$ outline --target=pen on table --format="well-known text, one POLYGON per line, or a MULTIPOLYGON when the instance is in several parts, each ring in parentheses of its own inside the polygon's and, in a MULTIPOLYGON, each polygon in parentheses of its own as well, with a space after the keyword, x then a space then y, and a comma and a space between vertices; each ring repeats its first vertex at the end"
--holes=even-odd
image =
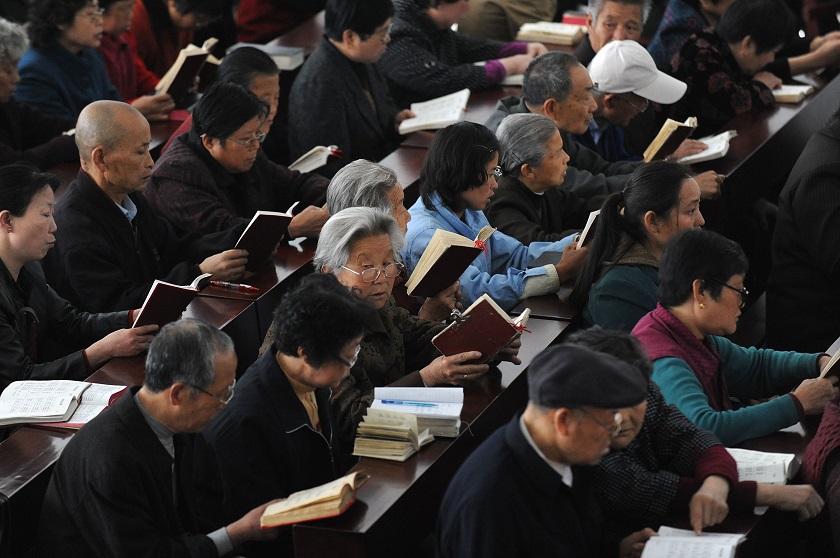
POLYGON ((229 290, 235 290, 241 292, 259 292, 259 288, 250 285, 244 284, 233 283, 222 281, 217 281, 213 280, 209 282, 213 286, 229 290))
POLYGON ((382 400, 382 404, 405 405, 424 407, 436 407, 438 404, 431 403, 419 402, 399 400, 382 400))

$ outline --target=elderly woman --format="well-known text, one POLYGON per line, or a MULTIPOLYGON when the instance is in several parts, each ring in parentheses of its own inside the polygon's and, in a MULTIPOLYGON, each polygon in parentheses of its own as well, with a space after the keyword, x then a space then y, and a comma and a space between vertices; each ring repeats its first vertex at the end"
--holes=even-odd
POLYGON ((48 168, 63 162, 78 161, 78 153, 72 136, 62 134, 73 127, 76 119, 50 116, 14 100, 13 96, 20 80, 17 70, 18 63, 28 48, 28 41, 24 29, 19 25, 0 18, 0 165, 21 161, 29 161, 43 168, 48 168))
POLYGON ((498 189, 490 201, 485 213, 490 223, 501 231, 527 245, 534 241, 551 242, 560 240, 584 226, 590 210, 586 200, 561 187, 564 180, 569 157, 563 149, 563 139, 555 123, 545 116, 530 113, 511 115, 503 120, 496 133, 500 143, 502 155, 500 165, 504 174, 498 181, 498 189))
POLYGON ((763 436, 797 423, 806 415, 822 413, 827 402, 837 395, 836 378, 815 379, 830 358, 823 354, 807 354, 740 347, 723 337, 734 332, 748 293, 743 284, 748 265, 745 255, 738 244, 716 233, 699 229, 690 229, 675 236, 664 251, 660 265, 659 305, 639 321, 632 333, 638 337, 653 363, 652 378, 661 389, 667 401, 675 405, 698 426, 711 431, 726 445, 734 445, 749 439, 763 436), (773 398, 750 406, 750 399, 773 398))
POLYGON ((103 62, 96 50, 100 46, 102 31, 102 13, 96 0, 42 0, 31 4, 28 32, 33 47, 21 58, 18 68, 21 80, 15 96, 18 101, 32 106, 48 114, 70 118, 76 118, 83 108, 91 102, 104 99, 122 100, 115 86, 109 81, 103 62))
MULTIPOLYGON (((405 234, 411 216, 404 205, 404 192, 393 171, 379 164, 361 159, 350 163, 337 172, 331 181, 327 190, 327 206, 332 215, 350 207, 371 207, 391 214, 405 234)), ((427 298, 417 313, 420 318, 433 321, 440 321, 449 317, 453 309, 462 307, 460 301, 461 295, 459 281, 434 296, 427 298)))
MULTIPOLYGON (((436 134, 428 153, 420 177, 421 198, 408 210, 411 215, 403 256, 409 273, 414 269, 436 230, 444 229, 474 240, 482 228, 489 225, 483 212, 497 187, 496 178, 502 174, 498 165, 500 146, 495 136, 484 126, 469 122, 462 122, 447 127, 436 134)), ((584 250, 575 250, 571 236, 554 243, 534 242, 527 246, 498 230, 487 240, 484 254, 478 256, 460 277, 464 306, 470 305, 483 294, 487 294, 506 310, 510 310, 523 298, 555 292, 564 284, 574 280, 586 254, 584 250), (561 263, 526 270, 527 266, 545 250, 564 251, 561 263)))
POLYGON ((584 265, 570 298, 571 302, 582 310, 585 323, 615 330, 630 331, 643 316, 656 307, 657 299, 659 261, 666 244, 679 230, 703 226, 704 221, 699 208, 701 191, 689 168, 675 163, 660 161, 646 164, 636 169, 621 192, 610 195, 604 202, 594 235, 589 258, 584 265))
MULTIPOLYGON (((313 262, 317 271, 334 274, 342 284, 356 292, 374 306, 381 321, 376 328, 365 336, 358 357, 349 377, 343 381, 332 397, 339 430, 344 440, 352 440, 353 430, 373 400, 374 387, 387 385, 410 374, 417 385, 461 384, 481 376, 489 369, 488 364, 463 364, 482 356, 477 351, 470 351, 447 357, 440 354, 429 341, 444 328, 444 324, 424 320, 397 306, 391 298, 394 282, 402 268, 399 258, 399 251, 403 244, 403 235, 396 221, 386 213, 372 208, 355 207, 338 212, 329 219, 322 230, 313 262)), ((519 342, 508 347, 506 357, 516 362, 519 342)))
POLYGON ((59 183, 57 178, 24 164, 13 164, 0 168, 0 392, 15 380, 38 379, 82 379, 113 357, 134 355, 146 349, 157 326, 147 326, 129 329, 118 329, 130 325, 133 311, 104 314, 91 314, 78 311, 54 292, 46 283, 38 261, 44 257, 55 241, 56 224, 53 217, 54 197, 53 190, 59 183), (68 354, 59 347, 67 347, 76 352, 68 354))

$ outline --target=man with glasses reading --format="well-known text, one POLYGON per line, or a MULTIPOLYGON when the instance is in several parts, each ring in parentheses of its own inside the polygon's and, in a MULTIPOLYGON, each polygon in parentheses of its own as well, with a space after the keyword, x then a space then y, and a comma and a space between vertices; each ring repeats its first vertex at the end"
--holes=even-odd
POLYGON ((593 465, 608 453, 611 441, 621 430, 622 410, 644 402, 647 392, 647 381, 634 367, 615 358, 583 347, 564 344, 548 348, 534 359, 528 369, 529 401, 523 413, 495 432, 467 459, 450 484, 442 503, 438 523, 437 555, 442 558, 542 557, 637 556, 653 531, 649 529, 636 532, 621 540, 611 540, 602 534, 602 519, 593 483, 593 465))
POLYGON ((193 111, 193 120, 190 132, 176 137, 154 167, 146 195, 153 207, 182 231, 215 232, 249 221, 257 210, 285 212, 298 201, 295 214, 288 227, 288 237, 316 237, 329 215, 323 208, 328 180, 316 174, 300 173, 271 162, 259 148, 266 136, 265 121, 269 113, 269 105, 240 85, 229 83, 216 83, 206 92, 193 111))
MULTIPOLYGON (((275 311, 273 327, 274 339, 272 347, 250 366, 236 386, 237 395, 196 442, 196 481, 201 509, 211 510, 211 521, 214 526, 225 525, 268 498, 283 498, 294 492, 320 485, 341 476, 351 464, 341 460, 330 401, 333 389, 348 375, 358 356, 363 334, 372 325, 373 311, 369 305, 345 288, 332 275, 316 274, 304 278, 298 287, 285 296, 275 311)), ((246 551, 249 557, 292 556, 291 529, 284 529, 276 541, 248 543, 246 551)))
POLYGON ((93 420, 76 434, 65 449, 55 467, 43 504, 38 544, 42 556, 140 556, 156 554, 171 556, 223 556, 245 541, 270 539, 277 536, 277 530, 261 530, 259 519, 266 505, 267 495, 260 504, 220 528, 205 535, 203 514, 208 511, 197 506, 192 468, 193 458, 191 434, 200 432, 233 397, 237 359, 231 339, 224 333, 198 320, 183 320, 164 326, 151 344, 146 361, 144 386, 132 388, 111 408, 93 420))

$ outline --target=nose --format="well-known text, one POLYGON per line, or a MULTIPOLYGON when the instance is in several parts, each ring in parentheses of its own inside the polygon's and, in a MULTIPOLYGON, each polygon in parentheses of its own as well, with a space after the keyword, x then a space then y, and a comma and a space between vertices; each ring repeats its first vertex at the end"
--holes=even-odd
POLYGON ((698 208, 696 220, 696 226, 698 227, 702 227, 705 223, 704 216, 703 218, 702 214, 698 208))
POLYGON ((617 25, 615 30, 612 35, 612 40, 618 41, 627 39, 627 33, 625 29, 622 25, 617 25))
POLYGON ((593 113, 597 110, 598 106, 598 105, 593 96, 590 94, 589 98, 589 102, 588 111, 591 115, 593 113))
POLYGON ((567 165, 570 159, 570 158, 566 151, 564 150, 562 150, 562 156, 563 164, 566 165, 567 165))

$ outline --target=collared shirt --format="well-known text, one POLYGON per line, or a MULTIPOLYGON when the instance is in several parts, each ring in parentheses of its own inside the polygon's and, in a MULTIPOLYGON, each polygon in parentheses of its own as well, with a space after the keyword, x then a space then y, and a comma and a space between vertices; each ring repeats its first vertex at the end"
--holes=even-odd
POLYGON ((123 200, 122 204, 116 204, 120 210, 126 217, 130 223, 133 221, 137 214, 137 208, 135 204, 132 199, 127 195, 123 200))
POLYGON ((564 484, 571 488, 573 483, 573 473, 570 466, 553 461, 546 457, 536 444, 526 426, 524 416, 520 416, 519 423, 521 431, 528 444, 532 447, 539 457, 545 461, 552 469, 560 475, 564 484))

